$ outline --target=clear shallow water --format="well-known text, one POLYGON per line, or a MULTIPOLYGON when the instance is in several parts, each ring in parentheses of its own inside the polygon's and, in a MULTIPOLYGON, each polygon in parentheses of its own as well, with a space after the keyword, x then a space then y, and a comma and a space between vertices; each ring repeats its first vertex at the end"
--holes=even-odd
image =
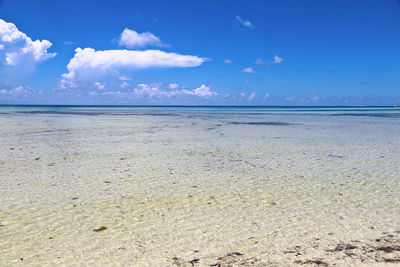
POLYGON ((37 265, 72 264, 110 264, 118 262, 140 266, 209 265, 292 265, 320 260, 329 264, 369 264, 400 256, 396 250, 390 253, 374 249, 382 244, 376 240, 396 245, 399 239, 400 221, 400 187, 399 183, 400 141, 400 109, 383 107, 359 108, 333 107, 329 108, 239 107, 42 107, 1 106, 0 111, 0 204, 0 264, 6 265, 23 263, 37 265), (349 250, 334 249, 342 243, 357 247, 349 250), (107 226, 107 230, 95 232, 101 226, 107 226))

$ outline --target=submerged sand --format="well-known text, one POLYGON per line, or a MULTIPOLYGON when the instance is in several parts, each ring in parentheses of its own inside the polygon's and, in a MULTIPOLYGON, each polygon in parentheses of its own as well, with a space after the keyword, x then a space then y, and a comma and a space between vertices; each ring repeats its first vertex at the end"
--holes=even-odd
POLYGON ((14 110, 0 113, 0 265, 31 265, 36 266, 77 265, 184 266, 258 266, 334 265, 347 266, 392 263, 400 263, 400 118, 397 113, 376 113, 384 116, 354 112, 268 112, 171 110, 105 110, 18 112, 14 110))

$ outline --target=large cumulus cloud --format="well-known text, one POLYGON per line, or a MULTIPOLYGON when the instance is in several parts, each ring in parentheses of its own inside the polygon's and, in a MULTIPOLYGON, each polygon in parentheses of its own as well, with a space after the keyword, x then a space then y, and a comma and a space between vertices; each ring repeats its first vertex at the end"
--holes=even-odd
POLYGON ((0 85, 12 85, 19 82, 21 78, 33 71, 38 63, 53 57, 57 54, 55 53, 49 53, 48 50, 53 44, 47 40, 37 40, 33 41, 29 36, 19 30, 13 23, 9 23, 1 19, 0 20, 0 85))
POLYGON ((118 75, 120 70, 132 70, 152 68, 169 68, 178 67, 182 68, 199 66, 209 59, 190 55, 183 55, 175 53, 170 53, 158 50, 132 51, 134 50, 111 50, 97 51, 92 48, 76 48, 74 56, 67 65, 68 73, 63 74, 63 78, 66 80, 75 81, 85 81, 95 79, 101 76, 112 74, 118 75))

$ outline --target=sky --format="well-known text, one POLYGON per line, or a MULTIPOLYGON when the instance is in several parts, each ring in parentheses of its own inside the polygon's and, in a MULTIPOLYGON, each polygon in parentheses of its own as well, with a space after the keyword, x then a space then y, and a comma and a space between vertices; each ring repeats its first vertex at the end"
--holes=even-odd
POLYGON ((165 1, 91 0, 84 1, 72 0, 0 0, 0 104, 157 105, 400 105, 400 0, 220 0, 216 1, 174 0, 165 1))

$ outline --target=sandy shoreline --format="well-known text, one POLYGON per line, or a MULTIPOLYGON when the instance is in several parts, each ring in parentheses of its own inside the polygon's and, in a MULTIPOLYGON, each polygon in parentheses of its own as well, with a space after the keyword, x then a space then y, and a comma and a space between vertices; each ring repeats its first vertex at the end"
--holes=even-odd
POLYGON ((400 155, 400 127, 397 119, 342 116, 329 117, 308 115, 271 115, 259 116, 236 114, 231 115, 191 114, 176 116, 139 115, 131 116, 36 114, 0 115, 0 144, 0 188, 1 192, 0 229, 0 265, 112 265, 116 263, 137 266, 285 266, 301 265, 352 266, 400 262, 400 186, 398 182, 400 155), (269 125, 264 122, 286 122, 288 125, 269 125), (247 124, 248 121, 263 123, 247 124))

